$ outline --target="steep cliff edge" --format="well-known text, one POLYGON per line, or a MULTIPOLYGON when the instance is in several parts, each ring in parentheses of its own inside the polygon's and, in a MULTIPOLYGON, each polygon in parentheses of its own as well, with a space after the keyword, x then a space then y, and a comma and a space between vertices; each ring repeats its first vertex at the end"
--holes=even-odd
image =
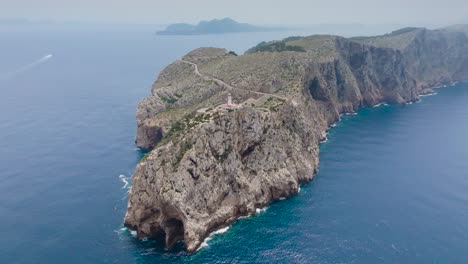
POLYGON ((139 238, 164 238, 167 248, 182 240, 189 252, 196 250, 210 232, 230 224, 240 216, 249 215, 274 200, 296 194, 300 184, 311 180, 318 169, 319 142, 324 139, 329 124, 337 121, 341 113, 353 112, 360 108, 384 102, 399 104, 417 100, 420 95, 431 91, 430 87, 449 82, 468 79, 468 37, 463 33, 446 30, 433 31, 415 28, 401 30, 384 36, 348 39, 335 36, 316 36, 286 39, 273 47, 280 47, 281 51, 251 51, 247 54, 238 56, 223 49, 205 48, 194 50, 162 71, 149 96, 140 103, 137 110, 137 146, 144 148, 154 148, 139 163, 134 174, 125 219, 126 226, 137 231, 139 238), (228 94, 232 95, 235 106, 224 105, 228 94))

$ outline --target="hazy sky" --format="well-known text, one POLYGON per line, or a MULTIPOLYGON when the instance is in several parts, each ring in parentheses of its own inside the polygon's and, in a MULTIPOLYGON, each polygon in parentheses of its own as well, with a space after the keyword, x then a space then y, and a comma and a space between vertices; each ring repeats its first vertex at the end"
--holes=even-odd
POLYGON ((228 16, 240 21, 261 24, 298 24, 341 23, 351 23, 380 24, 384 23, 417 24, 439 24, 468 23, 468 0, 323 0, 191 0, 47 0, 0 0, 0 18, 24 18, 36 20, 79 21, 93 22, 166 24, 176 22, 195 22, 202 19, 220 18, 228 16))

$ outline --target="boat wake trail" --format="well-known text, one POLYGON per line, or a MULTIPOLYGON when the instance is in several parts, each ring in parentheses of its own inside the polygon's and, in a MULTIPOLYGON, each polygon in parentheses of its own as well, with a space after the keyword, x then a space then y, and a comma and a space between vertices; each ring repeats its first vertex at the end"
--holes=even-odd
POLYGON ((43 57, 24 66, 20 68, 10 72, 0 75, 0 80, 10 78, 27 71, 38 66, 39 65, 51 59, 53 56, 52 54, 48 54, 43 57))

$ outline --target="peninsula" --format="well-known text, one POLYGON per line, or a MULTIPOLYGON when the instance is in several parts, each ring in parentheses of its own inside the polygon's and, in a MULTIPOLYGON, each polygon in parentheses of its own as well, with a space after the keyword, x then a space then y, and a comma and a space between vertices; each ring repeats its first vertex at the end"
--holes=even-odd
POLYGON ((222 19, 214 19, 210 21, 202 21, 196 25, 189 24, 183 23, 172 24, 167 27, 164 31, 157 32, 158 35, 195 35, 218 34, 232 33, 247 32, 263 32, 267 31, 280 30, 280 28, 275 28, 255 26, 250 24, 244 23, 240 23, 230 18, 226 18, 222 19))
POLYGON ((319 164, 319 145, 331 125, 339 120, 341 114, 352 113, 363 107, 370 107, 381 103, 402 104, 419 100, 420 95, 432 93, 432 87, 468 79, 468 44, 467 25, 437 30, 418 28, 405 28, 382 36, 349 38, 326 35, 288 38, 280 41, 264 42, 240 56, 221 48, 200 48, 192 51, 163 70, 154 84, 150 95, 141 101, 137 109, 137 147, 151 150, 138 164, 134 173, 124 225, 136 231, 139 238, 162 238, 169 249, 178 241, 183 241, 188 252, 196 251, 210 233, 231 224, 242 216, 248 216, 272 202, 298 193, 300 185, 311 180, 317 172, 319 164))

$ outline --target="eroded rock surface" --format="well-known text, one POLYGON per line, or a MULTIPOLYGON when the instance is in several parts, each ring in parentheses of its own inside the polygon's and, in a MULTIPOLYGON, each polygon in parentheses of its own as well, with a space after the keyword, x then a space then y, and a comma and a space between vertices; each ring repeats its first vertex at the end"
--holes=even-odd
POLYGON ((212 231, 230 224, 240 216, 249 215, 274 200, 297 194, 300 184, 311 180, 318 168, 319 141, 323 140, 330 124, 339 120, 339 114, 353 112, 360 108, 385 102, 399 104, 418 100, 418 96, 432 91, 430 87, 461 80, 468 80, 468 38, 466 34, 451 30, 433 31, 415 28, 402 30, 379 37, 347 39, 335 36, 317 36, 287 39, 287 45, 303 47, 297 51, 269 52, 252 52, 238 57, 224 49, 204 48, 194 50, 162 71, 149 96, 140 103, 137 110, 137 146, 144 148, 155 148, 138 164, 134 175, 124 224, 137 231, 138 237, 164 238, 168 249, 178 241, 184 241, 188 251, 193 252, 212 231), (238 107, 222 107, 229 93, 238 107))

